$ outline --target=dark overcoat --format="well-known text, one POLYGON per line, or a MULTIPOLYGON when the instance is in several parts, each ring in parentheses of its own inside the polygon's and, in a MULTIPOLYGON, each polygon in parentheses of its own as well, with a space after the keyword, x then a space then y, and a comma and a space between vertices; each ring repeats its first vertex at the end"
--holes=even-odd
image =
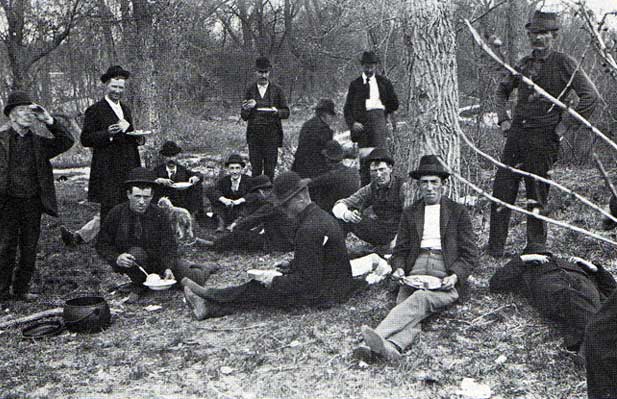
POLYGON ((311 178, 327 172, 329 168, 325 157, 321 152, 325 147, 326 143, 333 139, 333 132, 331 128, 317 116, 314 117, 305 122, 300 131, 298 144, 291 170, 294 171, 303 178, 311 178))
MULTIPOLYGON (((48 138, 33 134, 33 143, 40 197, 44 213, 54 216, 58 215, 56 194, 53 177, 53 172, 50 159, 70 149, 74 143, 74 139, 65 127, 54 119, 53 124, 46 127, 54 137, 48 138)), ((6 197, 8 181, 9 157, 9 149, 10 135, 14 134, 14 130, 9 125, 5 125, 0 130, 0 209, 2 209, 6 197)))
MULTIPOLYGON (((81 142, 84 147, 92 148, 92 159, 88 191, 88 200, 109 207, 122 203, 126 198, 123 185, 129 171, 141 165, 138 149, 138 138, 129 136, 124 133, 112 135, 106 130, 109 126, 118 122, 118 118, 104 98, 88 108, 85 112, 84 124, 81 136, 81 142)), ((121 103, 125 119, 130 125, 127 132, 134 130, 130 109, 126 105, 121 103)))

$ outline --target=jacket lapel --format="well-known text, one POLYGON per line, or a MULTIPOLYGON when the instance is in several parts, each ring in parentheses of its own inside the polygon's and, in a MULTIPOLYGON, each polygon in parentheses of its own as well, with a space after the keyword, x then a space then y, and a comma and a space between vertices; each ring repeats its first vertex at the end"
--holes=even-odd
POLYGON ((450 217, 450 207, 448 202, 445 198, 441 200, 440 209, 440 234, 442 243, 442 247, 444 241, 446 230, 450 217))

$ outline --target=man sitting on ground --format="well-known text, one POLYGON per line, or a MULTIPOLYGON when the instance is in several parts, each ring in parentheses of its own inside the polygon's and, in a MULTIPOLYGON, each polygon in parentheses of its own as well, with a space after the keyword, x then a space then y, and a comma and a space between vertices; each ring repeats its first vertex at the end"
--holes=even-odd
POLYGON ((340 227, 334 218, 311 201, 307 188, 307 181, 302 179, 294 172, 284 172, 275 179, 273 191, 275 205, 288 216, 297 220, 298 226, 294 241, 295 255, 284 275, 274 277, 270 275, 259 280, 252 280, 242 285, 219 289, 212 288, 207 289, 187 278, 182 280, 185 290, 185 298, 196 319, 200 320, 229 314, 234 308, 257 304, 269 306, 316 305, 327 306, 346 301, 352 292, 352 275, 344 238, 340 227))
POLYGON ((405 179, 392 175, 394 161, 384 148, 375 148, 366 159, 369 164, 372 179, 371 183, 361 188, 349 197, 337 201, 332 210, 333 215, 343 221, 343 229, 347 232, 353 232, 358 238, 376 246, 385 246, 390 245, 396 235, 404 205, 405 197, 403 186, 405 179), (364 212, 369 206, 373 212, 364 212))
POLYGON ((142 167, 131 170, 125 183, 128 201, 114 207, 108 214, 102 225, 95 248, 98 254, 111 265, 114 271, 129 276, 133 285, 129 302, 136 302, 145 291, 144 282, 147 275, 139 268, 141 267, 148 273, 156 273, 167 279, 174 278, 178 280, 188 277, 203 284, 215 268, 197 265, 188 261, 179 259, 175 237, 167 218, 161 210, 151 203, 153 196, 153 188, 156 184, 154 173, 142 167))
POLYGON ((441 279, 441 285, 434 290, 413 288, 407 285, 402 285, 399 290, 395 306, 375 330, 366 326, 362 326, 362 335, 367 346, 362 346, 354 350, 354 356, 368 360, 375 354, 381 355, 388 360, 399 360, 403 351, 414 341, 420 330, 420 322, 432 314, 456 302, 467 278, 477 261, 477 245, 470 218, 464 206, 453 201, 443 195, 446 180, 449 175, 440 163, 435 155, 428 155, 421 158, 419 168, 409 174, 418 181, 422 198, 403 211, 396 243, 391 261, 395 276, 411 278, 415 276, 430 276, 441 279))

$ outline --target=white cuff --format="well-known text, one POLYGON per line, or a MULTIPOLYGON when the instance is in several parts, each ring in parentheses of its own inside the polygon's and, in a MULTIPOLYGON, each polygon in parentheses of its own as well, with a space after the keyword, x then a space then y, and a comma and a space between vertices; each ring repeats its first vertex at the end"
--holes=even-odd
POLYGON ((340 203, 335 204, 333 208, 332 207, 332 212, 335 217, 339 219, 346 220, 345 215, 348 210, 348 207, 343 203, 338 202, 340 203))

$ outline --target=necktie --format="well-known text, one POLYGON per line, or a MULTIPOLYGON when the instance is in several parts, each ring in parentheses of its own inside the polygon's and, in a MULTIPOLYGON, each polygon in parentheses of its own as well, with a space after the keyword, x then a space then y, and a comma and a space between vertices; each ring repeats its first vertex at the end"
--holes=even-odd
POLYGON ((143 227, 141 221, 141 217, 137 215, 136 214, 134 221, 134 238, 137 240, 141 240, 143 233, 143 227))

